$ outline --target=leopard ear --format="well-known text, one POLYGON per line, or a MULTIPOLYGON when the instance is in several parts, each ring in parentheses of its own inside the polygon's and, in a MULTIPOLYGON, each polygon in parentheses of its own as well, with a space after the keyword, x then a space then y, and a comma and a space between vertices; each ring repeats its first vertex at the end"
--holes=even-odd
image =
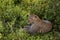
POLYGON ((36 15, 32 15, 34 16, 33 19, 34 20, 36 20, 37 16, 36 15))
POLYGON ((37 18, 38 16, 34 14, 33 17, 33 18, 37 18))
POLYGON ((36 18, 39 16, 35 15, 35 19, 36 18))

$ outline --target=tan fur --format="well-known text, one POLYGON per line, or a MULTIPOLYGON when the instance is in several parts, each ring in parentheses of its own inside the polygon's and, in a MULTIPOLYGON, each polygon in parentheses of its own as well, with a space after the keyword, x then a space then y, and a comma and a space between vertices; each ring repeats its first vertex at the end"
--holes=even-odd
POLYGON ((30 14, 28 17, 28 23, 32 24, 31 27, 31 29, 35 30, 37 32, 42 33, 50 31, 52 28, 52 23, 46 20, 44 20, 40 19, 37 15, 34 14, 30 14))

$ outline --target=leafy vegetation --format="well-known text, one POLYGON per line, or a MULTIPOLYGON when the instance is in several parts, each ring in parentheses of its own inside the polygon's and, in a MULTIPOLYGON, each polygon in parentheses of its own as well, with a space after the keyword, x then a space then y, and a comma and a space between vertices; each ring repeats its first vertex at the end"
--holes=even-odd
POLYGON ((60 40, 60 0, 0 0, 0 40, 60 40), (32 34, 32 35, 24 32, 22 31, 22 27, 26 25, 27 24, 26 20, 27 22, 27 14, 31 14, 29 13, 33 13, 37 15, 42 19, 45 19, 51 21, 53 25, 53 27, 52 31, 47 33, 41 34, 32 34))

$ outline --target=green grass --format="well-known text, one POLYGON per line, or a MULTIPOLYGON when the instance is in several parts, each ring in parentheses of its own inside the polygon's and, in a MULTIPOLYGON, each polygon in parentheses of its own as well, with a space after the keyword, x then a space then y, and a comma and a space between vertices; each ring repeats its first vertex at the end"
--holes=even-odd
POLYGON ((60 0, 54 0, 56 1, 52 0, 0 0, 0 40, 60 40, 60 0), (35 34, 29 34, 25 32, 22 31, 22 27, 26 25, 27 23, 27 14, 31 14, 30 13, 38 15, 41 19, 45 19, 51 21, 53 25, 53 30, 50 32, 42 34, 37 34, 39 33, 35 34))

